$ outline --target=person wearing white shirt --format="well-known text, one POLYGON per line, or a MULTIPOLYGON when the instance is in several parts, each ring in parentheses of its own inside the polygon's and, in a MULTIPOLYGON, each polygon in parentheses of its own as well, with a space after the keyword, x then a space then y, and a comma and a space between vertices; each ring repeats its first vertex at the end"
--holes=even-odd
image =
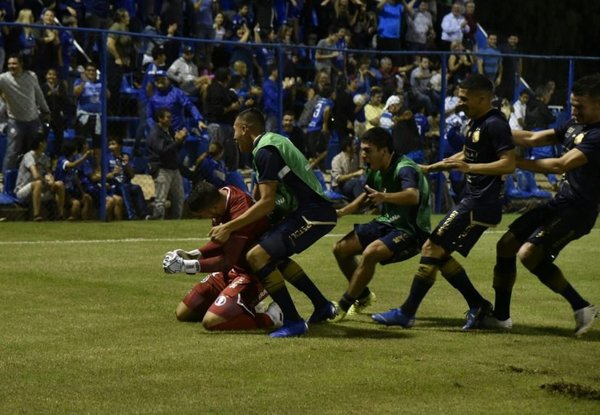
POLYGON ((441 40, 444 45, 443 50, 450 50, 451 41, 457 40, 462 42, 463 34, 469 33, 470 28, 466 20, 463 15, 463 7, 461 3, 457 2, 452 5, 451 13, 444 16, 441 25, 442 31, 441 36, 441 40))

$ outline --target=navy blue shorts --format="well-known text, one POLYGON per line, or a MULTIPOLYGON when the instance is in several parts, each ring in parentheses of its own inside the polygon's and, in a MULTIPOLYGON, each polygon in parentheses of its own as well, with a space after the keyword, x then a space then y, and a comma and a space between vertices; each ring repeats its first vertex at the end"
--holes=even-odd
POLYGON ((269 254, 272 260, 281 260, 295 254, 302 252, 332 230, 335 226, 337 221, 337 217, 335 209, 330 204, 324 205, 320 204, 307 207, 302 207, 288 215, 270 230, 265 233, 259 241, 259 245, 269 254))
POLYGON ((473 200, 468 198, 463 200, 451 210, 446 215, 433 231, 429 239, 436 244, 444 248, 449 253, 456 251, 466 257, 472 248, 486 229, 499 223, 501 219, 501 204, 477 205, 473 200))
POLYGON ((588 234, 594 225, 598 214, 597 209, 583 208, 577 208, 565 205, 546 204, 528 211, 518 218, 508 227, 519 241, 531 243, 544 249, 546 253, 555 259, 562 249, 570 242, 588 234))
POLYGON ((403 261, 412 257, 419 253, 422 245, 423 241, 419 241, 416 237, 402 230, 397 229, 390 225, 373 220, 373 221, 363 224, 354 224, 354 230, 363 249, 376 240, 381 240, 385 245, 389 249, 393 252, 393 256, 380 263, 383 265, 403 261))

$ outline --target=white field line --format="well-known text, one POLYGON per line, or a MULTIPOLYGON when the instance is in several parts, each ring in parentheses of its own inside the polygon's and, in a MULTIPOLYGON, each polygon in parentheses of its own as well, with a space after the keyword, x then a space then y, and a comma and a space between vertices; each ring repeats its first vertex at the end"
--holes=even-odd
MULTIPOLYGON (((25 240, 21 241, 0 241, 0 246, 7 245, 27 245, 50 244, 92 244, 115 243, 133 243, 156 242, 203 241, 210 240, 206 237, 191 238, 134 238, 112 239, 77 240, 47 240, 29 241, 25 240)), ((347 234, 332 234, 334 233, 325 235, 326 238, 341 238, 347 234)), ((494 230, 488 230, 483 234, 501 234, 506 231, 494 230)))

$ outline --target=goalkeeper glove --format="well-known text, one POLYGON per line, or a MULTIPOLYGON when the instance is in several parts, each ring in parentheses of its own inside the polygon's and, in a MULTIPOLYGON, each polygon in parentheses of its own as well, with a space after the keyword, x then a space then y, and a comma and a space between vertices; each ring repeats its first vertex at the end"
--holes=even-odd
POLYGON ((163 269, 165 273, 170 274, 184 272, 187 274, 194 274, 200 272, 200 263, 196 260, 186 260, 181 257, 174 252, 170 252, 165 255, 163 262, 163 269))
POLYGON ((184 259, 198 259, 202 258, 202 254, 201 254, 200 250, 196 249, 190 251, 186 251, 182 249, 178 248, 173 251, 170 251, 175 253, 184 259))

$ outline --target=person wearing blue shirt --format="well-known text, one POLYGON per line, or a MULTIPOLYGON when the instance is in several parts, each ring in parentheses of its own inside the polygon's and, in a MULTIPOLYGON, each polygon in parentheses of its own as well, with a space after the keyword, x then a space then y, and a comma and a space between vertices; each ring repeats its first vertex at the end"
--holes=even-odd
POLYGON ((146 107, 147 123, 151 129, 155 124, 155 119, 156 111, 160 108, 167 108, 172 115, 172 127, 177 131, 186 127, 185 116, 186 111, 191 115, 199 129, 205 129, 206 125, 202 115, 190 99, 182 90, 175 86, 171 85, 165 71, 157 71, 155 75, 154 87, 154 93, 150 98, 146 107))
POLYGON ((327 152, 327 146, 331 136, 331 119, 334 103, 333 98, 334 92, 331 86, 327 85, 320 92, 320 97, 315 106, 311 120, 307 127, 307 149, 309 157, 313 166, 319 164, 324 158, 327 152))
MULTIPOLYGON (((404 7, 403 1, 398 0, 378 0, 377 9, 378 24, 377 35, 377 50, 401 50, 401 35, 404 7)), ((399 59, 400 57, 394 56, 395 64, 400 65, 399 59)))
POLYGON ((503 73, 502 56, 497 44, 497 35, 492 33, 488 34, 487 46, 479 50, 479 53, 489 55, 487 56, 480 56, 477 61, 479 73, 486 76, 496 86, 500 85, 503 73))

